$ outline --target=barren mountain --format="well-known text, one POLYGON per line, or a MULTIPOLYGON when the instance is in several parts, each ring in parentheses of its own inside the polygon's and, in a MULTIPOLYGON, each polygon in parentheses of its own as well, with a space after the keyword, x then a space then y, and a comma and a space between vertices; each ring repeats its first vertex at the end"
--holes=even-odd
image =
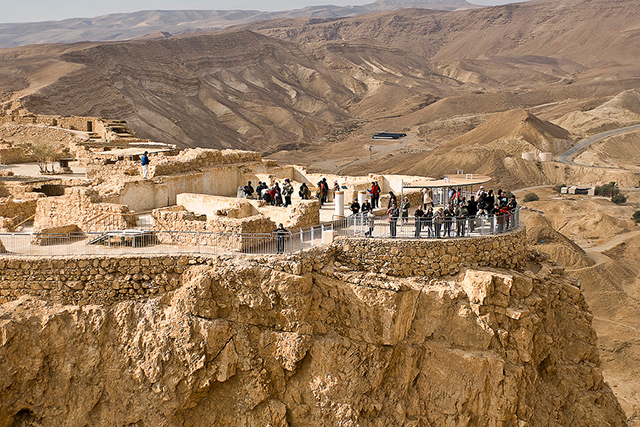
POLYGON ((408 8, 420 8, 442 10, 477 7, 463 0, 378 0, 373 3, 361 6, 316 6, 281 12, 265 12, 254 10, 177 10, 173 11, 159 10, 142 11, 133 13, 110 14, 93 18, 76 18, 57 21, 0 24, 0 47, 13 47, 32 44, 59 43, 72 43, 82 41, 121 41, 149 35, 156 37, 165 37, 171 34, 202 31, 214 31, 234 25, 263 20, 304 17, 315 18, 338 18, 408 8))
POLYGON ((500 183, 515 186, 520 186, 530 179, 539 180, 541 172, 533 163, 522 161, 520 157, 522 152, 533 152, 537 153, 545 151, 562 152, 574 144, 568 131, 549 122, 541 120, 535 116, 523 110, 513 110, 508 112, 497 114, 471 131, 440 146, 414 160, 412 165, 394 166, 405 168, 406 173, 439 176, 449 173, 454 170, 462 170, 491 175, 500 183))
MULTIPOLYGON (((373 163, 346 164, 367 156, 371 133, 383 129, 404 129, 414 136, 403 149, 429 150, 472 129, 492 114, 520 108, 535 109, 536 116, 552 115, 554 119, 592 104, 599 105, 623 91, 640 87, 640 74, 632 52, 639 35, 636 29, 639 13, 633 1, 575 0, 561 2, 537 2, 484 9, 443 12, 413 9, 343 19, 289 20, 256 24, 250 27, 286 41, 245 31, 229 30, 208 35, 188 35, 160 40, 21 47, 0 51, 0 87, 3 102, 18 99, 33 113, 93 115, 126 120, 140 136, 187 146, 251 148, 274 154, 279 159, 309 164, 330 158, 340 159, 340 164, 326 164, 327 169, 351 168, 350 173, 385 168, 386 159, 375 158, 373 163), (582 48, 584 43, 594 46, 588 52, 582 48), (560 41, 552 43, 549 33, 560 41)), ((406 158, 415 159, 413 151, 406 158)))
POLYGON ((638 41, 640 37, 638 26, 640 15, 636 2, 632 0, 565 0, 557 1, 539 0, 488 8, 457 11, 453 13, 437 11, 410 9, 338 20, 312 21, 308 19, 278 20, 249 24, 247 28, 290 41, 305 42, 364 39, 378 40, 394 47, 409 51, 428 58, 443 61, 467 59, 485 60, 495 57, 524 58, 535 56, 541 61, 548 57, 547 70, 558 67, 550 58, 561 59, 585 66, 628 65, 636 63, 638 41))
POLYGON ((414 105, 444 94, 459 83, 429 71, 429 61, 386 46, 331 44, 302 47, 246 31, 175 39, 103 44, 80 45, 73 49, 50 49, 56 53, 44 53, 38 48, 18 48, 3 51, 5 59, 16 58, 11 63, 3 60, 6 72, 25 76, 4 83, 5 100, 18 95, 30 110, 38 113, 77 114, 126 118, 140 135, 185 146, 250 148, 264 150, 307 143, 351 124, 356 116, 351 111, 369 112, 372 96, 389 99, 389 93, 393 93, 397 100, 386 106, 396 114, 403 114, 414 105), (41 75, 21 72, 25 69, 50 71, 41 75), (11 86, 22 90, 11 95, 11 86))

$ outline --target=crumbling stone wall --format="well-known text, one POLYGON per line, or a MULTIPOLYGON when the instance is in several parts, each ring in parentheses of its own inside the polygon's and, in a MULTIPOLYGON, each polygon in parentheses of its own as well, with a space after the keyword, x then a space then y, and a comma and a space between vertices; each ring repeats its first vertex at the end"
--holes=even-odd
POLYGON ((30 200, 16 200, 12 199, 4 200, 0 199, 0 217, 13 218, 20 215, 26 218, 35 214, 36 210, 37 202, 37 198, 33 198, 30 200))
POLYGON ((260 212, 267 216, 276 224, 282 223, 289 231, 293 231, 318 225, 320 222, 320 205, 318 200, 297 200, 290 206, 286 208, 282 207, 275 207, 267 205, 263 202, 254 201, 252 202, 260 212))
POLYGON ((35 214, 37 203, 37 198, 34 197, 30 200, 21 200, 17 201, 11 198, 5 199, 0 199, 0 230, 13 230, 14 226, 35 214))
POLYGON ((180 286, 180 277, 187 265, 206 262, 200 257, 171 256, 145 257, 106 257, 82 256, 52 259, 44 258, 20 258, 8 257, 0 258, 0 303, 4 303, 24 295, 31 295, 62 303, 97 304, 109 304, 119 301, 161 295, 180 286))
POLYGON ((336 260, 348 269, 386 274, 392 276, 408 276, 412 275, 433 277, 444 276, 457 273, 464 267, 480 267, 517 268, 523 265, 526 252, 526 228, 522 226, 512 232, 493 236, 439 240, 417 240, 350 238, 337 238, 334 244, 337 249, 336 260))
POLYGON ((81 230, 87 232, 97 232, 112 229, 124 229, 135 225, 135 216, 126 214, 130 212, 127 206, 111 203, 101 203, 98 194, 90 189, 76 187, 67 189, 64 196, 43 198, 38 200, 34 225, 34 229, 38 231, 75 225, 81 230))
POLYGON ((259 153, 239 150, 211 150, 197 148, 199 149, 188 149, 175 156, 160 158, 156 160, 156 164, 152 164, 154 172, 153 176, 173 175, 188 172, 210 168, 215 166, 235 164, 261 163, 262 161, 259 153))
POLYGON ((208 215, 198 215, 187 211, 180 207, 173 207, 154 210, 152 214, 154 221, 153 228, 160 243, 167 244, 172 244, 192 246, 212 246, 224 251, 246 251, 255 246, 263 244, 272 240, 271 234, 276 228, 276 224, 268 218, 261 214, 243 218, 236 218, 223 215, 208 215), (265 236, 246 236, 250 234, 259 234, 265 236), (182 233, 172 233, 177 231, 182 233))
POLYGON ((19 163, 34 162, 35 160, 34 156, 21 147, 4 147, 0 149, 0 158, 3 164, 14 164, 19 163))

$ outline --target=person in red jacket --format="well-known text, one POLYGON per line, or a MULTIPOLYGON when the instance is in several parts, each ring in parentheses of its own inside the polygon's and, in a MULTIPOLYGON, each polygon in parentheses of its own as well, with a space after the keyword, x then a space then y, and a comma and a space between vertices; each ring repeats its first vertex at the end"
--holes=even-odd
POLYGON ((380 188, 377 182, 375 181, 374 181, 370 190, 369 191, 371 198, 371 205, 372 209, 379 207, 380 188))

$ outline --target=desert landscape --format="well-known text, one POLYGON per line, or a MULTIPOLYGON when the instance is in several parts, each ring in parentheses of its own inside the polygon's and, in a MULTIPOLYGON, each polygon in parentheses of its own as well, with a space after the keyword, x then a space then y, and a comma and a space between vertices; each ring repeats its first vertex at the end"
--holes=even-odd
MULTIPOLYGON (((52 418, 45 401, 71 403, 50 388, 58 385, 82 393, 70 372, 50 377, 29 405, 20 403, 25 388, 44 375, 47 358, 63 365, 68 348, 56 349, 56 339, 79 343, 83 356, 73 360, 100 389, 82 399, 79 411, 58 410, 68 425, 199 425, 198 420, 225 425, 531 425, 640 425, 640 81, 640 10, 634 0, 534 0, 492 7, 478 7, 466 2, 378 2, 358 8, 326 8, 277 14, 243 13, 233 25, 221 25, 221 14, 178 14, 184 33, 163 25, 157 14, 121 18, 154 20, 150 32, 59 44, 65 27, 22 25, 13 45, 4 34, 0 51, 0 161, 7 170, 38 158, 33 147, 50 146, 62 157, 81 159, 88 172, 76 181, 45 183, 64 193, 23 197, 34 215, 48 202, 44 222, 52 221, 55 197, 125 204, 126 191, 140 184, 135 161, 122 162, 119 169, 92 158, 97 150, 126 149, 136 145, 182 153, 159 162, 155 179, 179 181, 179 174, 205 170, 213 164, 238 176, 278 176, 294 164, 292 178, 334 176, 359 190, 373 176, 441 177, 461 171, 492 177, 491 188, 513 192, 521 206, 520 219, 526 225, 526 255, 514 265, 473 265, 430 276, 413 271, 389 275, 350 258, 347 242, 280 261, 258 258, 189 259, 193 269, 171 265, 176 285, 149 299, 82 305, 74 299, 49 301, 39 293, 6 302, 0 312, 0 341, 8 380, 0 381, 0 394, 12 403, 0 406, 0 425, 36 425, 52 418), (120 385, 165 416, 145 416, 144 405, 113 394, 120 385), (128 372, 124 378, 100 372, 93 353, 128 372), (40 354, 30 354, 9 336, 28 342, 46 341, 40 354), (38 333, 24 325, 49 322, 65 325, 38 333), (400 139, 371 139, 380 131, 405 133, 400 139), (430 334, 423 331, 431 312, 438 318, 430 334), (118 343, 126 356, 108 352, 109 340, 118 343), (335 374, 344 365, 354 381, 335 374), (133 409, 130 417, 117 412, 126 404, 133 409), (603 191, 612 182, 619 199, 603 191), (473 292, 487 285, 485 300, 473 292), (510 302, 503 306, 496 302, 505 292, 510 302), (436 409, 421 407, 421 398, 436 409), (22 371, 19 360, 31 360, 22 371), (189 358, 202 357, 202 367, 189 358), (182 170, 179 162, 196 166, 182 170), (398 410, 385 408, 386 399, 398 410)), ((2 203, 15 204, 14 186, 1 182, 2 203)), ((215 196, 230 196, 238 183, 234 182, 215 196)), ((178 215, 169 209, 156 218, 178 215)), ((9 254, 2 268, 11 269, 9 254)))

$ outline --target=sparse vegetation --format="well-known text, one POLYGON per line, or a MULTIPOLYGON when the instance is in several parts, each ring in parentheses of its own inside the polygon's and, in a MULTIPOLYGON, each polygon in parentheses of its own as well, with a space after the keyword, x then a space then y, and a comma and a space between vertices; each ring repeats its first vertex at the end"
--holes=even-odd
POLYGON ((30 148, 33 155, 35 161, 38 165, 40 169, 40 173, 43 174, 54 173, 54 167, 52 163, 51 170, 49 170, 49 163, 53 162, 60 158, 60 154, 57 149, 53 146, 45 142, 36 142, 30 144, 30 148))
POLYGON ((619 205, 622 204, 626 203, 627 199, 628 198, 624 195, 620 193, 618 193, 611 197, 611 201, 614 203, 619 205))
POLYGON ((609 182, 611 183, 600 186, 596 186, 595 189, 595 195, 600 196, 608 197, 612 197, 619 193, 619 189, 616 183, 617 182, 609 182))
POLYGON ((561 189, 564 187, 566 187, 566 184, 561 184, 553 186, 553 190, 558 193, 561 193, 561 189))
POLYGON ((621 193, 618 186, 616 182, 611 182, 602 186, 595 186, 595 194, 601 196, 607 197, 611 197, 611 201, 616 204, 623 204, 627 202, 627 197, 621 193))
POLYGON ((539 196, 535 193, 529 193, 524 196, 523 201, 526 202, 538 201, 539 200, 539 196))
POLYGON ((633 214, 632 218, 636 223, 640 223, 640 210, 638 210, 633 214))

